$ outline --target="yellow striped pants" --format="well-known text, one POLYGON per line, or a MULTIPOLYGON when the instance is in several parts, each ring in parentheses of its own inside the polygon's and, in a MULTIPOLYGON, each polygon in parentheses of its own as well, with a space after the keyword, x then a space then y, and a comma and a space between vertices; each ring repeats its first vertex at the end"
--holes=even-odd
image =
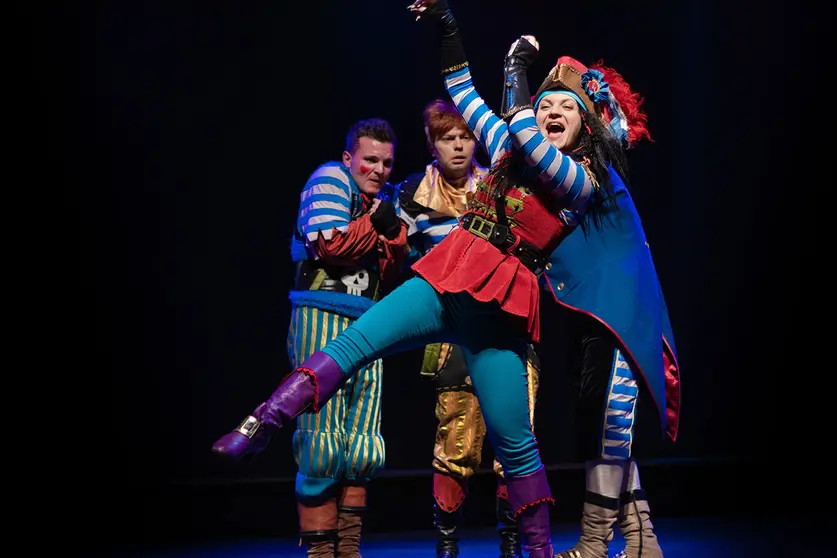
MULTIPOLYGON (((296 484, 296 497, 299 502, 313 501, 336 496, 337 485, 342 481, 367 482, 383 467, 385 459, 385 446, 380 432, 381 408, 382 360, 377 360, 351 377, 344 386, 316 413, 304 413, 297 418, 297 427, 293 436, 293 453, 299 469, 296 484)), ((313 353, 319 350, 353 322, 352 318, 310 307, 295 307, 292 312, 287 341, 287 346, 291 367, 295 368, 313 353)))

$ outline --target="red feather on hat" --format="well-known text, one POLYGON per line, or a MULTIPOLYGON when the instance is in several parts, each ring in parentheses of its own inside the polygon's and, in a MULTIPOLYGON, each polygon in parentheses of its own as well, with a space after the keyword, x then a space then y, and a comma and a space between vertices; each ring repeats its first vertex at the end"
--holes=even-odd
MULTIPOLYGON (((632 146, 644 137, 653 142, 647 127, 647 115, 641 111, 641 106, 644 102, 639 93, 633 91, 623 77, 616 70, 602 65, 604 61, 600 60, 589 68, 599 70, 604 74, 604 78, 627 120, 628 130, 628 143, 632 146)), ((616 115, 607 114, 608 121, 616 115)), ((603 110, 608 113, 607 106, 603 110)))

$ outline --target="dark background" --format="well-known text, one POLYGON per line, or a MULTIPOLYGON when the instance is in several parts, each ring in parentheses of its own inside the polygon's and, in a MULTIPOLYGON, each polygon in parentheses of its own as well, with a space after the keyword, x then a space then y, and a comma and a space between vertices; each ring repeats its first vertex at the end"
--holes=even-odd
MULTIPOLYGON (((68 191, 69 214, 80 222, 78 316, 93 323, 67 320, 67 333, 79 336, 74 407, 97 432, 81 453, 76 487, 93 508, 92 524, 107 525, 108 538, 128 541, 173 536, 295 533, 290 432, 280 434, 250 467, 229 467, 215 461, 208 448, 267 396, 289 369, 285 346, 292 269, 288 250, 300 189, 318 164, 341 157, 347 128, 358 119, 378 116, 389 120, 398 134, 394 182, 428 164, 420 111, 434 97, 444 95, 434 44, 406 10, 407 1, 366 0, 354 2, 93 2, 41 14, 32 34, 39 60, 35 77, 50 121, 44 137, 68 191)), ((541 57, 529 73, 534 88, 561 54, 589 63, 602 58, 644 96, 654 143, 643 143, 630 154, 632 187, 666 295, 682 369, 683 410, 679 442, 656 443, 653 420, 642 423, 646 441, 636 453, 649 464, 644 477, 660 513, 675 515, 700 511, 757 513, 781 484, 783 509, 809 491, 804 477, 792 471, 824 442, 806 443, 815 413, 827 404, 829 366, 816 365, 824 348, 804 312, 829 321, 821 306, 808 303, 819 282, 806 263, 819 242, 817 207, 825 204, 828 167, 817 148, 828 132, 830 62, 823 53, 831 6, 815 9, 804 2, 775 5, 713 1, 573 2, 453 0, 477 89, 495 109, 499 102, 503 56, 514 38, 530 32, 541 42, 541 57)), ((371 529, 429 527, 430 462, 434 432, 433 389, 418 377, 418 352, 387 360, 383 409, 388 468, 371 493, 378 510, 369 521, 371 529)), ((547 344, 543 386, 535 425, 552 482, 568 495, 558 514, 576 518, 583 482, 573 453, 571 415, 560 373, 560 342, 547 344)), ((475 502, 468 512, 473 522, 489 524, 493 479, 488 473, 475 477, 475 502)))

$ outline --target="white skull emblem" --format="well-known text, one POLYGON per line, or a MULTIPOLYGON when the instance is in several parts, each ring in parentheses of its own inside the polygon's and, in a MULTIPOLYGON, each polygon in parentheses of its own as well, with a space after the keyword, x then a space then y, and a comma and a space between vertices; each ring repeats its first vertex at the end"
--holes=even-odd
POLYGON ((362 292, 368 288, 369 284, 369 274, 364 268, 351 275, 345 275, 341 277, 341 282, 346 286, 348 295, 349 294, 360 296, 362 292))

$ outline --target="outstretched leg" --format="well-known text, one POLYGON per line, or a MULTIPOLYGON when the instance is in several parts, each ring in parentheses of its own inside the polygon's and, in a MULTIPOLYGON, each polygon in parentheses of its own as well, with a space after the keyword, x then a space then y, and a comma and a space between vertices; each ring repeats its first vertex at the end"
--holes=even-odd
POLYGON ((343 385, 349 377, 368 364, 388 354, 442 340, 446 333, 442 305, 439 294, 422 278, 413 278, 403 284, 379 302, 319 351, 312 354, 283 381, 277 390, 234 430, 221 438, 213 446, 214 452, 236 459, 257 454, 266 448, 274 431, 287 425, 306 410, 317 412, 343 385))

